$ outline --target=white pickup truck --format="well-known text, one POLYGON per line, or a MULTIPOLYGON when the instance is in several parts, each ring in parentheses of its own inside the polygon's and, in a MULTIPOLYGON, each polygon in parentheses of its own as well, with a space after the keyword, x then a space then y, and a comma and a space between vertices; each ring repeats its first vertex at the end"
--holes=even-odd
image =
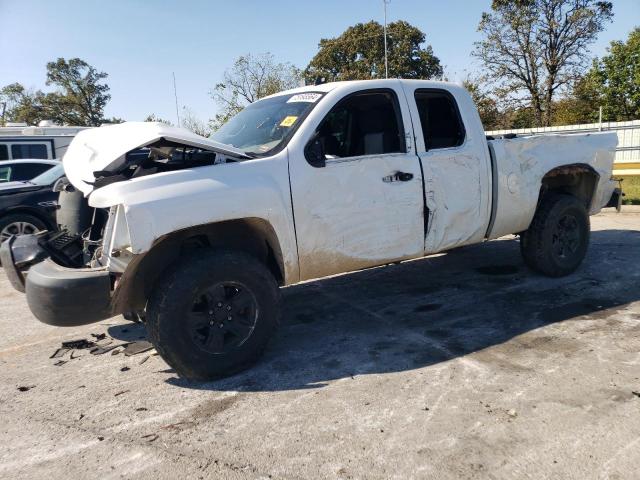
POLYGON ((118 314, 145 319, 151 341, 165 360, 181 375, 202 380, 228 375, 247 367, 259 357, 278 323, 280 306, 279 287, 304 281, 415 258, 516 233, 526 265, 547 276, 567 275, 580 266, 589 243, 589 216, 607 205, 618 206, 621 193, 611 177, 616 137, 614 133, 487 139, 471 97, 462 87, 447 83, 398 79, 331 83, 282 92, 251 104, 209 138, 157 123, 127 123, 78 132, 63 160, 70 185, 61 187, 62 223, 70 228, 61 232, 11 238, 0 248, 1 261, 14 287, 25 292, 30 309, 39 320, 52 325, 71 326, 95 322, 118 314))

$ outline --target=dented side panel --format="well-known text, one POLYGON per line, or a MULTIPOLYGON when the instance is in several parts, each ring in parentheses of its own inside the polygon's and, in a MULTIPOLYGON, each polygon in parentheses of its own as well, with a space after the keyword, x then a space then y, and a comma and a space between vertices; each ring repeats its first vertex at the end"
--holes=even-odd
POLYGON ((425 87, 422 81, 404 81, 405 89, 413 118, 417 149, 424 171, 426 206, 428 210, 427 230, 424 241, 425 253, 429 254, 460 246, 483 241, 488 226, 490 217, 492 179, 490 161, 479 116, 469 94, 463 88, 450 84, 435 85, 431 90, 442 90, 452 95, 455 100, 465 128, 465 141, 460 147, 436 149, 427 151, 415 99, 415 91, 425 87))
POLYGON ((566 165, 588 165, 600 176, 588 213, 595 214, 607 203, 616 185, 611 179, 615 148, 617 143, 617 137, 614 133, 576 134, 535 136, 490 141, 494 150, 498 176, 497 201, 495 219, 489 238, 497 238, 506 234, 517 233, 527 229, 534 216, 543 179, 546 174, 556 168, 566 165))
POLYGON ((287 284, 297 282, 299 277, 288 177, 287 154, 285 150, 276 156, 265 159, 255 159, 242 162, 215 165, 155 174, 109 185, 92 192, 89 198, 90 205, 97 208, 104 208, 116 205, 123 205, 132 253, 139 254, 148 251, 157 239, 167 234, 192 227, 222 221, 247 218, 258 218, 266 221, 272 226, 279 240, 285 269, 285 280, 287 284))

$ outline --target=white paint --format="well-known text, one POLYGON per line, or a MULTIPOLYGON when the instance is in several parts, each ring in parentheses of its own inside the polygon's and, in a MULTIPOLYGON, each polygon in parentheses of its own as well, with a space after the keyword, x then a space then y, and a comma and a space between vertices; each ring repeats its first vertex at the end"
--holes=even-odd
MULTIPOLYGON (((284 258, 286 284, 422 256, 459 246, 483 241, 489 224, 492 198, 491 162, 480 118, 468 93, 460 87, 442 82, 398 80, 343 82, 295 89, 284 94, 296 93, 301 100, 311 92, 325 93, 282 151, 270 157, 161 173, 115 183, 92 191, 93 171, 104 169, 131 150, 153 143, 160 138, 245 159, 243 151, 198 136, 185 130, 152 123, 131 123, 82 131, 76 137, 63 161, 70 181, 89 196, 90 205, 100 208, 119 206, 110 218, 108 248, 128 246, 134 255, 148 251, 161 236, 194 226, 242 218, 257 218, 269 223, 276 233, 284 258), (398 96, 407 147, 406 152, 327 160, 325 168, 313 168, 304 157, 304 149, 324 117, 339 100, 352 93, 377 88, 393 89, 398 96), (447 90, 457 102, 466 132, 465 142, 457 148, 426 150, 413 93, 419 88, 447 90), (384 183, 383 179, 399 171, 413 174, 412 181, 384 183), (424 231, 423 193, 428 207, 428 228, 424 231)), ((595 214, 610 197, 614 185, 610 179, 616 136, 604 134, 521 138, 492 142, 496 152, 498 201, 492 238, 526 229, 533 217, 543 175, 556 166, 578 163, 591 165, 601 176, 590 212, 595 214)))
POLYGON ((583 164, 592 166, 600 177, 590 209, 590 214, 595 214, 607 203, 616 185, 611 179, 615 148, 618 139, 614 133, 599 133, 597 134, 560 134, 495 140, 491 141, 496 157, 498 177, 498 187, 496 216, 490 238, 497 238, 501 236, 526 230, 531 222, 536 208, 543 177, 551 170, 562 165, 583 164))
POLYGON ((168 126, 164 124, 155 122, 126 122, 121 124, 107 126, 80 131, 71 143, 63 159, 66 174, 70 182, 83 193, 88 194, 93 188, 92 184, 95 180, 93 172, 107 169, 108 166, 130 151, 153 143, 163 138, 172 141, 195 147, 213 151, 240 158, 246 158, 244 152, 229 145, 225 145, 195 134, 185 129, 168 126))

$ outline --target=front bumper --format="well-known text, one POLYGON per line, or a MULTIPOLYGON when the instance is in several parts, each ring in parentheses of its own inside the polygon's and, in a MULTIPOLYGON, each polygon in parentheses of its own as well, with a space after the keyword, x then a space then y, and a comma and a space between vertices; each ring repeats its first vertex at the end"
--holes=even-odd
POLYGON ((113 316, 111 309, 111 275, 106 269, 67 268, 56 264, 36 243, 24 237, 9 238, 0 248, 0 256, 3 267, 14 288, 22 292, 26 292, 27 302, 31 311, 37 319, 47 324, 57 326, 76 326, 97 322, 113 316), (26 260, 20 261, 23 257, 31 261, 26 260), (28 267, 28 273, 24 272, 28 267))

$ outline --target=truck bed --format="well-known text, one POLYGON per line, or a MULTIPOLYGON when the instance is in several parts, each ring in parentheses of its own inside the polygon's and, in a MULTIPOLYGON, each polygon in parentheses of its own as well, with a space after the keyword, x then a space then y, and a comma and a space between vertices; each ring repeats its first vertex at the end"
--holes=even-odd
POLYGON ((557 172, 568 174, 574 169, 592 169, 597 177, 597 183, 591 203, 588 207, 590 214, 595 214, 607 203, 616 185, 611 176, 617 137, 615 133, 598 133, 594 134, 556 134, 488 140, 491 156, 493 177, 492 194, 492 215, 487 237, 493 239, 508 234, 526 230, 531 222, 535 212, 543 178, 554 169, 565 166, 557 172))

